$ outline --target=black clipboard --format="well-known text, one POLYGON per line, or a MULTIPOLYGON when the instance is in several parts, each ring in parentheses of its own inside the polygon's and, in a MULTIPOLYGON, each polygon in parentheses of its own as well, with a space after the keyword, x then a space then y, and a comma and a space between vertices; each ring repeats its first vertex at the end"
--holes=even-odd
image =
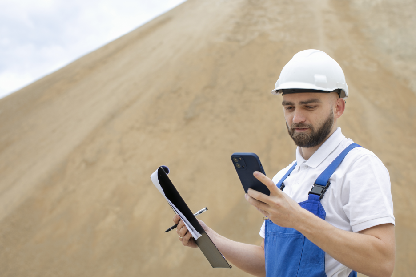
POLYGON ((193 228, 193 234, 197 234, 196 243, 213 268, 231 268, 231 266, 216 247, 204 230, 179 193, 167 175, 169 173, 169 169, 165 166, 161 166, 151 175, 151 179, 154 184, 165 197, 171 207, 181 218, 187 224, 188 230, 193 228))

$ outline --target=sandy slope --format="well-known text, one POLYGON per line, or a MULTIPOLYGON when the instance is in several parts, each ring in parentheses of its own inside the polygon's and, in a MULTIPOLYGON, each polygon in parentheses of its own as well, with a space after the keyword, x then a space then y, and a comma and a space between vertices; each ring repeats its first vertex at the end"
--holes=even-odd
POLYGON ((171 223, 172 212, 150 182, 149 176, 159 165, 166 164, 172 169, 171 178, 193 211, 208 206, 209 211, 200 216, 208 225, 229 238, 249 243, 260 243, 258 232, 263 217, 245 202, 240 185, 229 158, 236 151, 254 151, 260 156, 267 174, 272 175, 294 159, 294 146, 286 132, 279 99, 269 94, 283 66, 298 51, 311 48, 324 50, 339 62, 345 72, 350 91, 346 112, 340 122, 344 134, 377 154, 390 170, 397 223, 397 264, 394 276, 411 276, 416 270, 416 218, 414 154, 415 148, 416 86, 414 82, 416 54, 413 49, 416 43, 414 28, 416 5, 414 1, 252 1, 191 0, 136 30, 0 101, 0 263, 0 276, 245 276, 238 268, 212 270, 200 251, 181 248, 174 232, 167 234, 163 232, 171 223))

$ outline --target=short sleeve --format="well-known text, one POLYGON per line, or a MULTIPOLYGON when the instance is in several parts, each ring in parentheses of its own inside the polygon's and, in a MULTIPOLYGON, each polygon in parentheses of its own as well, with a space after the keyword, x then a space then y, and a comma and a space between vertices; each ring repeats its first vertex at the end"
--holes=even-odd
POLYGON ((393 206, 391 190, 391 184, 388 171, 383 164, 372 152, 368 151, 369 153, 361 156, 353 163, 345 176, 343 184, 342 198, 344 203, 343 209, 350 222, 353 232, 358 232, 378 225, 391 223, 395 225, 395 219, 393 213, 393 206))
POLYGON ((265 221, 263 221, 263 223, 260 229, 259 234, 264 240, 265 238, 265 221))

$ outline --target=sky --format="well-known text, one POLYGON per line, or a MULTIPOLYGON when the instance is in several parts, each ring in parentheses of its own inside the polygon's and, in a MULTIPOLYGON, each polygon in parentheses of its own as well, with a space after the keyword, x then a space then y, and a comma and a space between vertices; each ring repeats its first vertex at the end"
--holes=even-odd
POLYGON ((184 0, 74 0, 69 1, 61 0, 0 0, 0 99, 5 96, 51 73, 84 55, 131 31, 163 13, 186 1, 184 0))

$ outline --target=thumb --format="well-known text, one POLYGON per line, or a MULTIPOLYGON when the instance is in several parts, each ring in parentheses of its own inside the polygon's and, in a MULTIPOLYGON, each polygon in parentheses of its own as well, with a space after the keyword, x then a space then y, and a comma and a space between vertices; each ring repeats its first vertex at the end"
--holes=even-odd
POLYGON ((198 220, 199 224, 201 225, 205 232, 206 232, 210 229, 202 220, 198 220))
POLYGON ((270 193, 270 195, 277 196, 282 196, 282 192, 281 191, 275 184, 272 180, 260 172, 256 171, 253 174, 255 177, 257 179, 265 185, 269 189, 270 193))

